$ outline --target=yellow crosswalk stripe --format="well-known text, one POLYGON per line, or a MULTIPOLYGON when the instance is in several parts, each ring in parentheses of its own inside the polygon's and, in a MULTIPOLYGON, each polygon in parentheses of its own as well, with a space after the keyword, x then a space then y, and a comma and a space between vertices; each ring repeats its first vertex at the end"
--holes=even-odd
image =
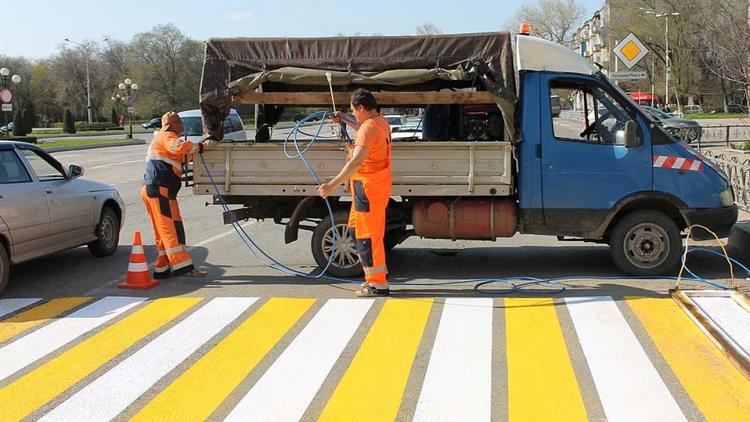
POLYGON ((507 298, 504 303, 506 324, 508 379, 508 396, 509 421, 545 420, 562 420, 566 421, 587 420, 587 414, 552 299, 544 298, 507 298))
POLYGON ((200 298, 165 298, 153 301, 137 311, 75 346, 61 355, 47 362, 11 384, 0 390, 0 406, 3 420, 20 420, 60 394, 147 335, 158 329, 200 301, 200 298))
POLYGON ((628 297, 627 301, 691 398, 708 421, 732 421, 747 420, 750 415, 750 382, 733 365, 672 299, 628 297))
POLYGON ((66 298, 57 298, 43 304, 34 307, 5 320, 0 323, 0 343, 10 339, 30 329, 43 324, 56 317, 74 308, 93 299, 89 297, 68 297, 66 298))
POLYGON ((432 305, 432 300, 387 300, 383 307, 320 417, 320 421, 393 421, 396 417, 411 369, 432 305))
POLYGON ((259 362, 314 303, 315 299, 272 298, 200 359, 135 415, 133 421, 195 421, 207 419, 226 398, 242 381, 259 362))

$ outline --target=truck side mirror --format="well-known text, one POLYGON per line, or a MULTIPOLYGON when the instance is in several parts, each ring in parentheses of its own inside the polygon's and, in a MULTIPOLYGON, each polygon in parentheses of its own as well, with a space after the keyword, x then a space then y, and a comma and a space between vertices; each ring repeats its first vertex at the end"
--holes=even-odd
POLYGON ((628 120, 625 124, 624 129, 616 132, 616 141, 618 145, 623 145, 627 148, 632 148, 638 146, 636 136, 637 132, 636 123, 632 120, 628 120))

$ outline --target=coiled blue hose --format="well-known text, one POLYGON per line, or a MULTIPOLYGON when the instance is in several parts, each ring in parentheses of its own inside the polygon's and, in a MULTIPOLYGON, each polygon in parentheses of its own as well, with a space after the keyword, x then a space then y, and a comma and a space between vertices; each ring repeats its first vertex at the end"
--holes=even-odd
MULTIPOLYGON (((503 295, 516 293, 553 295, 563 293, 566 288, 562 283, 572 281, 593 280, 677 280, 677 277, 622 277, 576 276, 553 278, 541 278, 526 276, 456 280, 433 282, 415 282, 411 281, 391 282, 391 284, 410 286, 439 286, 472 284, 475 291, 482 294, 503 295), (487 290, 485 287, 492 284, 501 284, 508 288, 487 290), (534 289, 541 286, 550 286, 554 289, 534 289)), ((322 183, 320 177, 304 155, 320 137, 320 133, 330 112, 320 111, 309 115, 297 122, 284 141, 283 150, 287 159, 301 159, 318 186, 322 183), (314 135, 307 134, 299 129, 303 124, 318 118, 320 122, 314 135), (309 142, 301 149, 298 134, 312 136, 309 142), (290 142, 294 148, 294 152, 290 152, 289 146, 290 142)), ((238 222, 233 222, 232 225, 240 238, 254 256, 260 261, 269 267, 289 275, 315 279, 325 279, 333 282, 358 284, 362 281, 329 276, 325 274, 332 262, 335 252, 337 231, 333 230, 333 247, 326 265, 318 273, 310 274, 293 269, 281 263, 263 251, 238 222)), ((230 209, 219 189, 205 161, 202 152, 200 158, 203 168, 213 187, 222 209, 226 212, 230 209)), ((682 263, 692 278, 684 278, 686 280, 705 284, 725 290, 729 289, 727 285, 707 280, 697 275, 686 265, 683 256, 682 263)), ((704 252, 724 257, 724 255, 713 250, 705 248, 692 248, 687 253, 704 252)), ((332 207, 329 201, 325 199, 332 229, 336 226, 332 207)), ((750 269, 739 261, 729 258, 735 264, 744 270, 750 278, 750 269)))

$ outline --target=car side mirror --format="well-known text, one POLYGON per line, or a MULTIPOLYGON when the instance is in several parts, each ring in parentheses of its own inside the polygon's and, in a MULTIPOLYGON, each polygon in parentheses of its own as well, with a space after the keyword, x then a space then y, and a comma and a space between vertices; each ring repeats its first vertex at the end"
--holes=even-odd
POLYGON ((619 145, 623 145, 627 148, 632 148, 638 146, 636 137, 637 131, 636 124, 633 120, 628 120, 625 124, 624 129, 616 132, 616 143, 619 145))
POLYGON ((84 175, 84 168, 78 165, 74 164, 70 164, 68 170, 69 175, 71 178, 75 178, 80 177, 84 175))

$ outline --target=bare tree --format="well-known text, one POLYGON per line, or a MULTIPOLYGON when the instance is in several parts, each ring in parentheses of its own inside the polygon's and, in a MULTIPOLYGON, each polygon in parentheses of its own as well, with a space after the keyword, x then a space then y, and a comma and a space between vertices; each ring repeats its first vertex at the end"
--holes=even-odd
POLYGON ((522 6, 506 23, 505 28, 512 31, 517 30, 519 24, 523 22, 530 24, 534 33, 546 39, 559 43, 564 43, 570 40, 575 30, 584 17, 585 9, 578 0, 538 0, 537 4, 522 6))
POLYGON ((435 24, 427 22, 429 23, 422 23, 416 26, 416 35, 435 35, 442 34, 442 32, 435 24))

